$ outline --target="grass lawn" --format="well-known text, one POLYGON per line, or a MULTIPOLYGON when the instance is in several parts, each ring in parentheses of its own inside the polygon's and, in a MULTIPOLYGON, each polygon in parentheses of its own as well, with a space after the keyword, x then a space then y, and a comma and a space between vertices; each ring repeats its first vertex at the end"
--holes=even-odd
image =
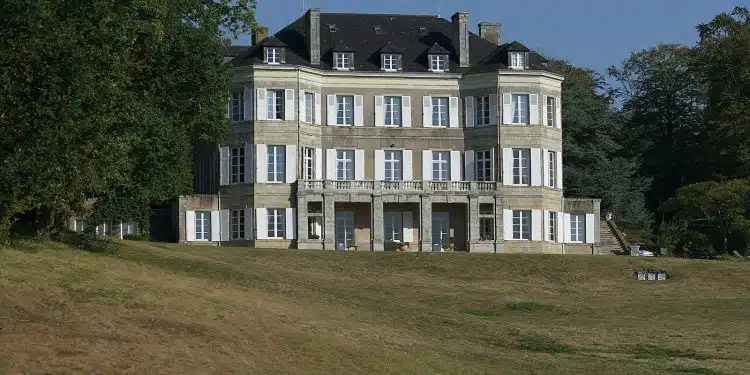
POLYGON ((0 374, 42 373, 47 374, 493 374, 748 374, 750 365, 750 262, 729 262, 594 256, 385 253, 261 250, 125 242, 116 254, 94 254, 51 243, 35 251, 0 250, 0 374), (670 271, 672 279, 662 282, 636 282, 632 272, 647 265, 670 271))

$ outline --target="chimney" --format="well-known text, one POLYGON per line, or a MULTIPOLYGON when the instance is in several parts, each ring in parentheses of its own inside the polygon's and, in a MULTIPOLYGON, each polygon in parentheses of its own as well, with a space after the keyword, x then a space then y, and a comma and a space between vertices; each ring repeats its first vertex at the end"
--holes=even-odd
POLYGON ((268 28, 266 27, 257 27, 259 28, 253 30, 252 33, 252 45, 256 45, 257 44, 264 39, 268 37, 268 28))
POLYGON ((306 15, 306 24, 307 28, 306 33, 306 39, 307 49, 311 65, 319 65, 321 57, 320 44, 320 8, 310 8, 306 15))
POLYGON ((454 47, 458 55, 460 67, 469 67, 469 52, 469 37, 468 20, 469 12, 461 10, 452 16, 453 32, 453 39, 454 47))
POLYGON ((500 45, 500 23, 480 22, 478 26, 479 33, 482 38, 496 45, 500 45))

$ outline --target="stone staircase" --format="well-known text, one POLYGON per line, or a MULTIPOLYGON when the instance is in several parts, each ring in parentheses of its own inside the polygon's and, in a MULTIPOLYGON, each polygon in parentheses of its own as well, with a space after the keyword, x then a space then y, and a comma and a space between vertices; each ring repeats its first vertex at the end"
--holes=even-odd
POLYGON ((629 251, 629 245, 623 235, 619 231, 616 225, 613 221, 600 218, 600 241, 599 246, 595 248, 595 254, 602 255, 614 255, 616 251, 629 251))

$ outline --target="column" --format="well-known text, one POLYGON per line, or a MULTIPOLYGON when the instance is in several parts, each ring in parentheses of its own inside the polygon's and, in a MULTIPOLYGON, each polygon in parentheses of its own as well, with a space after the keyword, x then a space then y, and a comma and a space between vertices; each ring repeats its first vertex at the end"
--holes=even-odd
POLYGON ((422 200, 420 206, 421 217, 420 237, 421 251, 426 252, 432 252, 432 203, 430 195, 422 195, 422 200))
POLYGON ((494 209, 495 217, 495 252, 499 253, 503 252, 504 242, 504 229, 503 200, 501 196, 496 196, 495 199, 494 209))
POLYGON ((324 250, 336 250, 335 229, 335 203, 333 195, 324 195, 323 220, 323 228, 324 250))
POLYGON ((471 251, 471 246, 479 241, 480 237, 479 230, 480 226, 479 221, 479 200, 477 195, 470 195, 467 210, 468 232, 469 251, 471 251))
POLYGON ((372 227, 371 229, 372 233, 372 251, 384 251, 384 236, 383 213, 383 199, 381 195, 373 195, 371 207, 372 227))
POLYGON ((300 242, 308 242, 308 205, 306 197, 302 196, 298 194, 297 199, 297 207, 296 211, 297 215, 297 235, 298 249, 300 242))

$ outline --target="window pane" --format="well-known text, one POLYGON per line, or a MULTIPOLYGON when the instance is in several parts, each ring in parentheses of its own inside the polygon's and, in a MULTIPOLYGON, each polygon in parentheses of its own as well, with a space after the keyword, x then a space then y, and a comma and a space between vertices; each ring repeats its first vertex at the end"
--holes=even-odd
POLYGON ((385 104, 385 126, 400 126, 402 117, 401 112, 401 105, 402 107, 401 97, 388 96, 384 98, 385 104))
POLYGON ((310 123, 315 123, 315 119, 314 116, 315 112, 314 93, 305 92, 305 122, 310 123))
POLYGON ((448 104, 449 98, 445 97, 432 97, 432 104, 433 116, 432 123, 433 121, 433 126, 446 127, 448 126, 448 121, 449 117, 448 110, 448 104))

